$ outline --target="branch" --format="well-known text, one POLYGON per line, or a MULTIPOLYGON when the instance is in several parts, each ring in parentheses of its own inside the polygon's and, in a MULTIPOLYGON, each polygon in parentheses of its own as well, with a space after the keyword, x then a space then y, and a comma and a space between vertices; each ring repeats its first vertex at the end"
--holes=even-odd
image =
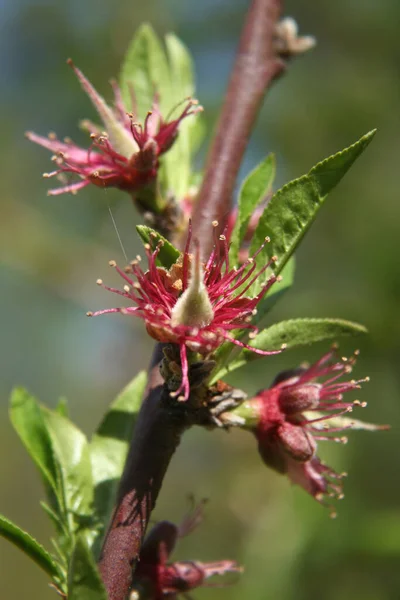
POLYGON ((158 365, 162 357, 162 344, 157 344, 150 367, 149 380, 143 404, 138 419, 121 481, 115 510, 103 546, 99 566, 102 577, 107 589, 110 600, 125 600, 131 584, 132 572, 139 554, 145 531, 166 471, 172 456, 179 443, 183 431, 187 427, 185 414, 182 410, 172 418, 166 401, 164 388, 158 365))
MULTIPOLYGON (((204 243, 211 244, 210 233, 210 223, 215 220, 222 224, 226 221, 230 208, 236 179, 251 132, 266 91, 271 84, 284 70, 285 64, 276 53, 274 46, 275 28, 281 13, 282 0, 253 0, 242 33, 236 59, 229 83, 225 100, 214 140, 208 156, 205 174, 193 215, 193 224, 197 237, 204 243)), ((209 248, 203 246, 203 252, 207 256, 209 248)))
MULTIPOLYGON (((132 573, 139 556, 142 542, 151 513, 155 505, 168 465, 185 429, 193 423, 187 407, 182 405, 178 410, 171 410, 158 368, 162 355, 162 345, 157 344, 149 371, 149 382, 138 419, 119 490, 116 507, 103 545, 99 567, 110 600, 126 600, 132 581, 132 573)), ((274 30, 280 11, 281 2, 277 0, 254 0, 251 4, 241 39, 237 56, 216 135, 209 156, 204 181, 194 215, 194 233, 205 251, 212 242, 212 232, 211 221, 216 219, 223 223, 229 210, 237 174, 251 130, 266 89, 282 70, 284 64, 274 55, 273 44, 274 30)))

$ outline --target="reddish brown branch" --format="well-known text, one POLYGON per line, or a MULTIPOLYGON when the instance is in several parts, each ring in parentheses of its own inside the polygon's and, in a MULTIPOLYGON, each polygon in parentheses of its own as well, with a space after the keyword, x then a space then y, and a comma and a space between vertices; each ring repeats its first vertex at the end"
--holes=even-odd
POLYGON ((149 381, 142 408, 139 415, 129 453, 120 485, 116 508, 105 539, 99 564, 101 574, 109 595, 109 600, 125 600, 130 587, 134 565, 139 553, 148 521, 160 489, 167 468, 186 425, 185 413, 175 411, 173 419, 165 401, 163 383, 158 366, 161 359, 162 344, 157 344, 149 373, 149 381))
POLYGON ((209 249, 204 243, 211 245, 210 224, 214 219, 224 224, 230 209, 235 183, 240 166, 253 126, 266 91, 274 79, 280 75, 284 68, 284 63, 274 52, 274 31, 281 12, 282 0, 253 0, 242 32, 237 57, 230 79, 225 100, 214 140, 208 156, 205 175, 193 216, 193 225, 199 239, 203 241, 203 251, 206 256, 209 249))
MULTIPOLYGON (((170 461, 184 431, 191 423, 187 408, 182 405, 181 410, 170 410, 158 368, 161 357, 161 346, 157 345, 149 372, 150 377, 121 482, 115 511, 103 545, 99 567, 110 600, 126 600, 132 581, 132 571, 138 558, 145 531, 170 461)), ((283 65, 276 57, 273 50, 274 28, 280 13, 281 2, 277 0, 253 0, 244 28, 236 60, 216 135, 209 155, 204 182, 194 216, 194 232, 205 251, 212 242, 211 220, 223 221, 229 210, 237 174, 255 118, 267 87, 281 71, 283 65)))

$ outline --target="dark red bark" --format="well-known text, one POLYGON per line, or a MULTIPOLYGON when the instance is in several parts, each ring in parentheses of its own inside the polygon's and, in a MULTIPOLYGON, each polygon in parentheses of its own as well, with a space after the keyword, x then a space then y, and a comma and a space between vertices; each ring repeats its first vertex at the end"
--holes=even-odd
POLYGON ((215 220, 223 226, 227 219, 231 207, 233 193, 240 165, 249 140, 250 135, 265 94, 270 85, 283 71, 285 64, 275 53, 273 41, 275 27, 281 13, 282 5, 281 0, 254 0, 251 4, 243 29, 236 59, 232 72, 214 140, 208 155, 205 175, 194 210, 193 219, 194 230, 203 244, 203 253, 207 256, 213 241, 209 233, 211 222, 215 220))

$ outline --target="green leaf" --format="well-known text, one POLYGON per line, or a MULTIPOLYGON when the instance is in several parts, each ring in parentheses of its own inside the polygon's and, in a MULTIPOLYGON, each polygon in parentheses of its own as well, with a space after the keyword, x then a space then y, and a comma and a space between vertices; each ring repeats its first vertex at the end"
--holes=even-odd
MULTIPOLYGON (((53 524, 59 536, 65 539, 70 539, 70 533, 67 529, 60 515, 55 512, 46 502, 40 500, 40 505, 53 524)), ((64 558, 65 558, 65 551, 68 551, 68 547, 65 549, 64 544, 62 549, 64 558)))
POLYGON ((258 325, 267 314, 290 288, 293 284, 296 264, 295 256, 292 256, 284 267, 281 273, 282 280, 275 283, 267 294, 259 303, 257 307, 257 312, 252 321, 253 325, 258 325))
POLYGON ((237 264, 239 251, 245 236, 250 219, 258 205, 265 199, 271 188, 275 175, 276 167, 274 154, 270 154, 250 173, 244 181, 239 193, 238 204, 238 213, 236 222, 231 237, 231 244, 229 253, 232 264, 237 264))
POLYGON ((12 394, 10 404, 10 419, 16 431, 38 469, 47 487, 49 498, 52 508, 60 512, 64 512, 65 508, 63 500, 63 496, 60 492, 60 474, 51 439, 41 408, 36 399, 25 390, 21 388, 16 388, 12 394), (57 507, 54 498, 49 494, 49 490, 53 491, 57 499, 57 507))
POLYGON ((64 577, 61 569, 54 559, 40 543, 35 540, 32 536, 4 517, 0 514, 0 535, 15 545, 26 554, 40 567, 48 574, 50 578, 58 584, 61 583, 64 577))
POLYGON ((131 440, 134 427, 141 404, 147 380, 146 372, 142 371, 126 386, 111 405, 94 435, 90 444, 90 448, 93 471, 93 478, 95 485, 109 479, 118 479, 121 475, 126 456, 129 441, 131 440))
POLYGON ((172 88, 172 93, 175 94, 175 100, 177 103, 182 101, 184 98, 191 97, 194 92, 194 68, 192 58, 187 48, 178 37, 173 34, 167 34, 165 39, 170 68, 172 88))
POLYGON ((60 487, 65 499, 65 503, 67 510, 67 518, 70 530, 75 532, 90 526, 90 516, 92 515, 93 493, 92 473, 89 446, 85 436, 70 420, 56 412, 50 410, 45 407, 41 407, 46 427, 50 437, 54 454, 58 463, 60 475, 60 487))
MULTIPOLYGON (((303 319, 295 319, 279 322, 260 332, 249 344, 249 345, 261 350, 269 351, 281 349, 283 344, 286 344, 286 349, 290 349, 298 346, 306 345, 321 341, 336 339, 341 336, 363 334, 367 332, 366 328, 360 324, 340 319, 326 318, 307 318, 303 319)), ((250 362, 263 357, 263 356, 247 349, 242 349, 227 366, 219 370, 213 377, 212 382, 241 367, 250 362)))
MULTIPOLYGON (((355 144, 317 164, 309 173, 287 184, 275 193, 265 210, 258 224, 251 246, 250 253, 254 253, 261 245, 267 235, 271 238, 271 243, 267 244, 259 255, 261 264, 263 259, 267 261, 275 254, 278 258, 278 262, 270 272, 274 271, 277 275, 281 271, 312 224, 327 195, 341 179, 353 163, 369 144, 375 134, 375 130, 365 135, 355 144)), ((260 288, 260 282, 258 282, 255 291, 260 288)))
POLYGON ((78 536, 71 558, 68 575, 68 600, 107 600, 107 594, 101 579, 95 563, 94 558, 83 536, 78 536))
MULTIPOLYGON (((189 189, 191 172, 191 158, 195 144, 199 141, 196 137, 199 132, 191 133, 195 127, 200 117, 192 117, 182 120, 179 129, 179 134, 172 147, 165 155, 162 162, 165 170, 167 191, 173 191, 177 199, 183 199, 189 189)), ((177 117, 182 108, 182 102, 189 97, 193 97, 195 88, 193 62, 190 54, 184 44, 174 34, 170 34, 165 37, 168 60, 170 67, 171 95, 171 105, 168 109, 177 108, 170 116, 177 117)))
POLYGON ((134 111, 138 119, 143 120, 152 106, 156 92, 160 97, 161 111, 165 114, 172 108, 171 97, 171 87, 168 62, 163 48, 156 34, 149 24, 143 24, 137 31, 127 51, 122 67, 120 77, 121 92, 125 106, 129 107, 131 103, 130 88, 133 89, 138 111, 134 111))
POLYGON ((160 234, 148 226, 138 225, 136 228, 143 242, 150 244, 151 248, 154 250, 158 243, 162 240, 163 244, 158 255, 158 263, 168 269, 177 261, 181 253, 165 238, 160 234))
MULTIPOLYGON (((94 505, 96 517, 106 526, 114 505, 116 491, 123 469, 133 431, 140 408, 147 379, 147 374, 143 371, 136 376, 124 389, 112 404, 103 419, 90 444, 93 478, 95 489, 95 501, 94 505)), ((98 538, 103 532, 99 531, 98 538)))
MULTIPOLYGON (((127 52, 122 68, 120 79, 122 95, 126 106, 130 106, 132 89, 137 103, 137 116, 142 122, 152 106, 156 92, 159 98, 160 110, 165 121, 176 118, 182 109, 182 101, 194 95, 194 84, 193 63, 189 52, 179 39, 171 34, 166 36, 164 48, 162 43, 150 25, 146 24, 138 29, 127 52)), ((190 186, 191 168, 191 156, 199 139, 198 116, 183 120, 179 128, 179 133, 171 149, 162 157, 158 180, 162 187, 164 194, 172 193, 178 200, 184 198, 190 186)))
POLYGON ((69 414, 68 407, 68 403, 66 398, 60 398, 57 405, 56 406, 55 411, 57 412, 61 415, 68 418, 69 414))
POLYGON ((90 456, 88 444, 84 434, 69 420, 56 411, 52 411, 41 405, 23 389, 15 389, 11 399, 10 417, 16 430, 38 468, 47 486, 47 494, 50 505, 49 509, 54 513, 52 520, 63 537, 62 545, 65 550, 69 547, 74 532, 88 527, 88 536, 92 535, 90 531, 93 499, 93 491, 90 456))
POLYGON ((105 521, 112 511, 116 488, 122 473, 128 449, 142 401, 143 395, 147 380, 147 374, 143 370, 126 386, 112 404, 103 419, 90 444, 90 449, 93 477, 95 488, 95 510, 101 521, 105 521))
MULTIPOLYGON (((341 319, 329 318, 300 318, 280 322, 275 324, 259 333, 250 343, 251 346, 262 350, 279 350, 284 343, 288 349, 317 342, 331 339, 335 339, 340 336, 365 334, 367 332, 366 328, 360 324, 341 319)), ((252 360, 260 356, 248 350, 244 350, 247 360, 252 360)))
MULTIPOLYGON (((207 132, 207 126, 204 119, 201 114, 197 113, 195 117, 190 119, 187 121, 190 125, 189 132, 191 157, 195 156, 196 152, 198 151, 206 136, 207 132)), ((197 173, 192 172, 189 181, 189 189, 193 183, 197 184, 202 181, 203 176, 203 172, 197 173)))

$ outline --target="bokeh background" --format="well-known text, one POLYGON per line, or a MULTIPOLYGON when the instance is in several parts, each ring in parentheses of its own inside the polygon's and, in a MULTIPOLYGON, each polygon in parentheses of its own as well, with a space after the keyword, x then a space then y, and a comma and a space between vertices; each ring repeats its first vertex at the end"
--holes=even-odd
MULTIPOLYGON (((359 346, 362 355, 355 376, 372 376, 361 395, 370 404, 361 417, 393 426, 388 433, 353 433, 348 447, 325 444, 320 453, 336 468, 350 472, 337 521, 330 521, 328 513, 304 493, 262 466, 250 435, 189 431, 172 463, 154 517, 179 520, 187 509, 187 494, 210 498, 203 526, 180 544, 176 557, 206 560, 234 558, 246 565, 246 572, 236 586, 195 591, 195 598, 273 600, 397 600, 400 596, 400 465, 399 450, 400 398, 399 394, 400 206, 398 187, 400 136, 400 51, 399 47, 400 7, 398 0, 338 0, 334 2, 286 1, 286 13, 297 18, 302 32, 317 36, 318 49, 292 64, 286 77, 269 93, 245 160, 243 174, 272 149, 278 156, 278 185, 307 171, 315 162, 348 145, 373 127, 380 129, 375 140, 332 195, 299 251, 295 286, 271 315, 271 321, 298 316, 336 316, 360 321, 369 327, 370 336, 342 343, 343 354, 359 346)), ((46 197, 48 183, 40 174, 50 169, 48 153, 24 140, 24 130, 31 129, 43 134, 51 130, 86 141, 77 128, 78 119, 95 115, 64 60, 71 56, 103 94, 109 95, 108 79, 115 74, 132 33, 143 20, 150 20, 160 34, 174 29, 193 51, 198 79, 198 96, 206 110, 208 130, 212 130, 225 86, 248 0, 67 0, 1 0, 0 42, 1 252, 0 511, 47 544, 51 529, 38 504, 42 495, 38 475, 11 427, 6 411, 11 387, 20 383, 52 407, 60 396, 68 397, 73 418, 90 435, 109 402, 140 368, 145 368, 152 347, 140 322, 116 316, 87 320, 84 312, 104 306, 110 300, 94 285, 97 277, 108 277, 107 260, 124 260, 107 209, 111 203, 127 254, 134 256, 138 250, 132 208, 122 194, 87 188, 76 196, 46 197)), ((8 543, 0 539, 0 597, 9 600, 55 598, 42 573, 8 543)), ((276 372, 323 353, 325 345, 258 362, 234 380, 250 392, 269 384, 276 372)))

